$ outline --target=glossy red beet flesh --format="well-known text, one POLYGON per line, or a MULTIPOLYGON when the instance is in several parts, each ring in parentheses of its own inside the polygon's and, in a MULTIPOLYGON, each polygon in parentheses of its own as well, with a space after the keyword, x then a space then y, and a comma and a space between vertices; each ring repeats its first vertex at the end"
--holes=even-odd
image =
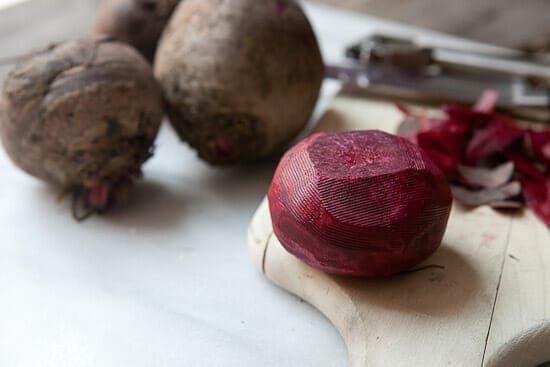
POLYGON ((284 155, 275 173, 268 195, 269 204, 274 232, 281 243, 287 250, 311 266, 330 273, 353 276, 382 277, 408 270, 427 258, 440 246, 451 208, 452 198, 447 179, 436 165, 418 146, 402 138, 379 131, 355 131, 353 132, 317 133, 299 143, 284 155))

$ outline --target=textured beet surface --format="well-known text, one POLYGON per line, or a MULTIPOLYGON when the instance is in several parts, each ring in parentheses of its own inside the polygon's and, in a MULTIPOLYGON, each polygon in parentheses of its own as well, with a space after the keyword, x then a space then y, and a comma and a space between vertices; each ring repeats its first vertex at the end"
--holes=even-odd
POLYGON ((312 266, 331 273, 355 276, 383 277, 409 269, 425 259, 435 251, 441 242, 449 215, 452 199, 446 177, 419 147, 402 138, 378 131, 357 131, 349 132, 315 134, 304 140, 286 153, 279 164, 268 193, 269 205, 275 234, 282 244, 288 251, 312 266))

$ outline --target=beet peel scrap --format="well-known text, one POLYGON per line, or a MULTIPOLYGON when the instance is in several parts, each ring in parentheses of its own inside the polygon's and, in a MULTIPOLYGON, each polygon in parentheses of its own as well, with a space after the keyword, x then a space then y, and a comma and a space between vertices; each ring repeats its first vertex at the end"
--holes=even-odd
POLYGON ((291 253, 311 266, 330 273, 353 276, 382 277, 409 270, 432 254, 440 245, 450 212, 452 197, 446 177, 426 153, 405 139, 379 131, 354 131, 346 132, 317 133, 299 143, 287 152, 280 161, 268 193, 268 198, 274 231, 281 244, 291 253))
POLYGON ((510 161, 493 168, 477 167, 466 166, 458 165, 457 168, 459 174, 463 177, 467 177, 468 184, 476 186, 480 188, 498 188, 504 185, 512 179, 514 172, 515 166, 513 162, 510 161))
POLYGON ((472 109, 458 106, 447 106, 442 109, 446 116, 442 118, 428 118, 424 112, 417 113, 399 104, 398 109, 405 113, 405 118, 398 130, 398 134, 419 145, 443 171, 452 185, 454 198, 464 205, 472 207, 486 205, 501 209, 519 208, 524 204, 536 213, 539 218, 550 228, 550 129, 521 128, 513 119, 493 112, 498 96, 495 91, 487 90, 472 109))
POLYGON ((527 206, 531 208, 539 218, 544 221, 550 227, 550 179, 548 178, 542 182, 525 177, 521 180, 523 188, 523 193, 527 206))
POLYGON ((500 207, 511 198, 518 196, 521 192, 521 184, 517 181, 513 181, 496 188, 487 188, 475 191, 469 190, 459 186, 452 186, 452 192, 454 197, 463 204, 467 206, 475 207, 483 205, 488 205, 500 207))
POLYGON ((474 164, 481 160, 497 153, 502 152, 513 143, 525 135, 525 130, 516 127, 510 119, 504 118, 500 116, 496 118, 486 127, 473 132, 473 135, 466 148, 466 160, 474 164))
POLYGON ((532 131, 532 130, 528 132, 530 147, 533 153, 537 158, 539 162, 545 166, 547 170, 550 169, 550 131, 532 131))

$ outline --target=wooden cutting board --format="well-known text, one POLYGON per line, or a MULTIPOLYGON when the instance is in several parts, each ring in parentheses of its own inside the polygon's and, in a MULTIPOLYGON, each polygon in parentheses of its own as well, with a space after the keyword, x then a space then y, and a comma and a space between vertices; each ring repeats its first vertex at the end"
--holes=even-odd
MULTIPOLYGON (((347 346, 352 367, 410 366, 461 366, 535 367, 550 360, 550 231, 528 210, 512 215, 499 213, 486 206, 471 210, 454 205, 442 246, 425 264, 443 265, 444 269, 430 269, 380 280, 353 279, 329 275, 310 267, 285 251, 273 233, 266 199, 255 214, 249 229, 249 249, 256 265, 269 280, 308 302, 321 311, 340 332, 347 346)), ((392 103, 338 96, 320 122, 317 130, 342 130, 375 129, 394 132, 402 117, 392 103)))

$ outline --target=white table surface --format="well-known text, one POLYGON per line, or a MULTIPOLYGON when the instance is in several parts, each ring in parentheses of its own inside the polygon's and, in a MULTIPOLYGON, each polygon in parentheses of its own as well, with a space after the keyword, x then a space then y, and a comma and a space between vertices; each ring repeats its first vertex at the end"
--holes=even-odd
MULTIPOLYGON (((95 217, 81 224, 74 222, 70 215, 68 200, 58 204, 55 191, 15 168, 2 151, 0 160, 0 366, 103 367, 134 366, 278 366, 345 366, 347 358, 343 341, 326 319, 309 305, 268 283, 250 261, 246 247, 246 231, 250 218, 266 191, 276 162, 270 162, 245 168, 214 169, 199 161, 194 152, 180 142, 165 123, 158 138, 156 154, 144 167, 145 178, 135 186, 129 203, 102 217, 95 217)), ((322 6, 305 4, 319 36, 326 60, 339 59, 343 45, 375 29, 389 29, 410 35, 411 29, 322 6)), ((326 84, 323 93, 325 102, 319 106, 317 117, 335 90, 334 84, 326 84)))
POLYGON ((0 9, 5 8, 10 6, 15 5, 23 1, 27 1, 25 0, 0 0, 0 9))

